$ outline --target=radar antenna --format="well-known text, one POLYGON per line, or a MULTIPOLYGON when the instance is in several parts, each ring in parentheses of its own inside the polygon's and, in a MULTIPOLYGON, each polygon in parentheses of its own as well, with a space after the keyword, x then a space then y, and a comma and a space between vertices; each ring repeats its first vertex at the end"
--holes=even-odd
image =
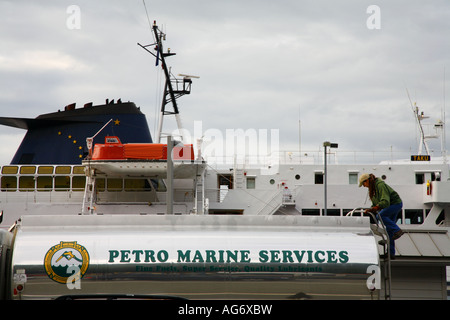
POLYGON ((170 48, 164 53, 162 40, 165 40, 166 36, 158 27, 155 20, 152 28, 156 41, 151 44, 145 45, 137 44, 141 47, 155 57, 156 59, 155 65, 158 66, 160 62, 166 79, 164 93, 162 101, 159 121, 158 128, 155 139, 155 143, 160 143, 164 116, 169 115, 175 115, 176 120, 180 135, 181 140, 183 143, 183 128, 177 103, 177 99, 184 95, 189 94, 191 90, 192 78, 198 78, 197 76, 183 75, 178 75, 184 77, 181 79, 174 77, 170 70, 168 69, 165 58, 176 54, 170 51, 170 48), (169 110, 165 107, 169 104, 172 104, 172 110, 169 110), (148 47, 154 47, 156 54, 148 49, 148 47))

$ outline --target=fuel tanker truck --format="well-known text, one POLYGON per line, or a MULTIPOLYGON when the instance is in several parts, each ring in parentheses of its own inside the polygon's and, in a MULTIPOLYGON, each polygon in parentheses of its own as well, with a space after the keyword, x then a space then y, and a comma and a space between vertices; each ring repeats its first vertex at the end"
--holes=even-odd
POLYGON ((165 297, 178 299, 379 299, 379 257, 376 240, 370 228, 369 218, 363 217, 253 216, 177 215, 114 215, 40 216, 24 216, 8 230, 0 230, 0 245, 1 299, 60 299, 64 298, 113 296, 144 297, 165 297))

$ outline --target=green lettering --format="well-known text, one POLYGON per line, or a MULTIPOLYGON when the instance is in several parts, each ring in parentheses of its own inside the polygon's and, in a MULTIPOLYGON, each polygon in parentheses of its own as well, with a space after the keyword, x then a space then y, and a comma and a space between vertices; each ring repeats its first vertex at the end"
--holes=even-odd
POLYGON ((261 263, 265 263, 267 262, 269 258, 268 255, 268 251, 266 250, 261 250, 259 253, 259 260, 261 263))
POLYGON ((130 262, 129 253, 130 255, 130 250, 123 250, 119 251, 121 252, 121 258, 120 262, 130 262))
POLYGON ((141 262, 140 259, 140 254, 143 254, 143 251, 141 250, 133 250, 132 253, 135 257, 134 260, 134 262, 141 262))
POLYGON ((288 262, 292 263, 294 262, 292 256, 292 252, 290 251, 284 250, 282 251, 283 257, 283 263, 287 263, 288 262))
POLYGON ((199 250, 196 250, 193 258, 192 262, 204 262, 204 260, 199 250))
POLYGON ((340 259, 338 260, 342 263, 347 263, 349 261, 348 252, 346 251, 340 251, 339 254, 340 259))
POLYGON ((180 261, 186 262, 190 262, 190 254, 191 250, 187 250, 184 254, 182 251, 183 250, 177 250, 178 255, 178 259, 177 262, 182 262, 180 261))
POLYGON ((309 250, 307 251, 308 255, 308 261, 306 262, 310 263, 313 263, 313 251, 309 250))
POLYGON ((167 261, 169 256, 167 251, 164 250, 160 250, 157 255, 158 261, 161 262, 165 262, 167 261))
POLYGON ((315 256, 315 260, 320 263, 321 263, 325 262, 325 258, 319 258, 319 254, 322 254, 320 255, 325 256, 325 252, 323 251, 316 251, 315 256))
POLYGON ((115 261, 113 260, 119 256, 119 251, 115 250, 109 250, 110 257, 108 261, 108 262, 112 262, 111 263, 115 261))
POLYGON ((219 258, 218 262, 221 263, 225 262, 224 261, 224 250, 220 250, 218 251, 219 253, 219 258))
POLYGON ((294 253, 297 259, 298 263, 301 263, 305 252, 304 250, 301 251, 301 255, 300 252, 298 250, 294 250, 294 253))
POLYGON ((272 250, 270 251, 271 255, 271 260, 272 264, 274 262, 280 262, 281 260, 278 256, 280 252, 281 251, 276 250, 272 250))
POLYGON ((238 252, 236 249, 234 252, 229 250, 226 251, 227 255, 227 263, 230 263, 232 258, 234 261, 235 262, 239 262, 237 261, 238 257, 238 252))
POLYGON ((250 262, 250 258, 248 256, 250 252, 249 250, 241 250, 241 264, 242 262, 244 263, 248 263, 250 262))
POLYGON ((154 251, 152 250, 145 250, 145 262, 156 262, 155 258, 154 257, 154 251))
POLYGON ((328 261, 326 262, 331 263, 336 263, 338 262, 336 257, 335 254, 336 256, 336 251, 327 251, 328 257, 328 261))
POLYGON ((213 250, 206 250, 206 262, 209 263, 213 262, 217 262, 217 260, 215 256, 215 251, 213 250))

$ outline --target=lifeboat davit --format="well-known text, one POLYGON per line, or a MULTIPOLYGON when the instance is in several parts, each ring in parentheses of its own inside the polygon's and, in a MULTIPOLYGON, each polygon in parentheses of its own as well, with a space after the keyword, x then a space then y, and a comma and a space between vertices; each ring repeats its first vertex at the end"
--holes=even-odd
MULTIPOLYGON (((88 165, 92 168, 97 169, 99 173, 117 176, 144 176, 165 178, 167 175, 167 144, 143 143, 121 143, 120 139, 116 136, 105 136, 105 144, 95 144, 90 159, 84 160, 83 164, 88 165)), ((172 154, 174 173, 174 178, 186 179, 187 178, 193 178, 204 170, 205 164, 203 161, 194 161, 194 157, 193 144, 181 145, 174 146, 172 154)))

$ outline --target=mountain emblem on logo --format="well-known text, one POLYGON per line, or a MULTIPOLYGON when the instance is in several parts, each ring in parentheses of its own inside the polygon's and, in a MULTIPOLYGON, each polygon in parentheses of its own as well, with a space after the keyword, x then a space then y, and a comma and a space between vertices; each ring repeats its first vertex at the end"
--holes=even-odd
POLYGON ((45 270, 49 278, 59 283, 66 284, 69 277, 74 276, 80 279, 84 276, 89 266, 89 254, 85 247, 77 243, 76 241, 72 242, 65 242, 61 241, 60 243, 50 248, 45 255, 44 262, 45 270))

